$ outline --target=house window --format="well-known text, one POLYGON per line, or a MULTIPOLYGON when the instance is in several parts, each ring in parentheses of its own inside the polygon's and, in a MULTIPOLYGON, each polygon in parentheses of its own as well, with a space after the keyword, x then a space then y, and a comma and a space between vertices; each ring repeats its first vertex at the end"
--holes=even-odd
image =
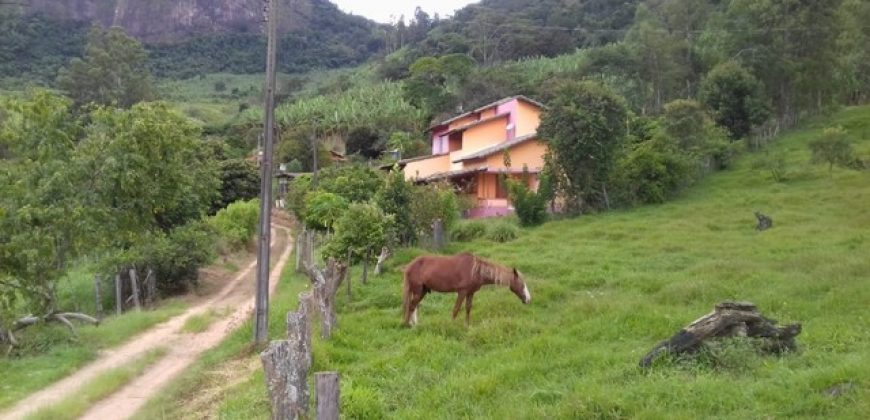
POLYGON ((462 132, 457 132, 459 133, 454 133, 449 136, 449 148, 448 152, 458 151, 462 149, 462 132))

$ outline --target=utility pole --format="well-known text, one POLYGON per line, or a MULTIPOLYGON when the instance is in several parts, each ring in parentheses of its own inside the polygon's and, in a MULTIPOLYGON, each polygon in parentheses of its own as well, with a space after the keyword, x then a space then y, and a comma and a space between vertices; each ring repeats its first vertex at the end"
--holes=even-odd
POLYGON ((272 177, 272 165, 274 142, 274 98, 276 79, 277 19, 277 7, 280 0, 264 0, 266 11, 265 15, 267 39, 267 49, 264 116, 264 144, 261 160, 261 175, 260 216, 258 232, 257 276, 256 291, 254 329, 254 340, 256 344, 265 344, 268 339, 268 315, 271 227, 272 177))

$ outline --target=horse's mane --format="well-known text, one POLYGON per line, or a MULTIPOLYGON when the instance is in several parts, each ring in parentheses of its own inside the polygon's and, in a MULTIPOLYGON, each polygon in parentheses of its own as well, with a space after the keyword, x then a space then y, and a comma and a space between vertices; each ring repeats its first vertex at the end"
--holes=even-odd
POLYGON ((472 268, 472 274, 473 278, 479 278, 485 280, 491 280, 494 284, 504 286, 510 286, 513 279, 513 271, 510 269, 502 266, 482 259, 478 257, 474 257, 474 262, 472 268))

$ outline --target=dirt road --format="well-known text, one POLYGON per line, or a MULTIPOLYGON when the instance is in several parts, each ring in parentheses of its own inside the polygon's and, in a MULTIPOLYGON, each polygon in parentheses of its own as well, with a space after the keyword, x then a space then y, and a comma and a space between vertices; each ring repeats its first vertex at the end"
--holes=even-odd
MULTIPOLYGON (((117 348, 107 351, 99 358, 82 369, 21 401, 9 410, 0 414, 1 419, 20 419, 41 408, 49 406, 75 394, 82 385, 103 373, 131 362, 152 349, 163 347, 167 349, 166 355, 147 369, 144 373, 113 394, 93 406, 82 418, 89 419, 126 419, 131 417, 154 395, 194 361, 205 351, 215 346, 237 327, 250 318, 253 308, 256 259, 247 266, 215 296, 190 308, 186 312, 150 329, 117 348), (224 314, 201 333, 186 333, 181 330, 187 319, 206 312, 213 308, 224 314)), ((289 229, 275 225, 273 233, 273 265, 270 275, 270 294, 274 291, 292 250, 289 229), (278 251, 280 256, 274 257, 278 251)))

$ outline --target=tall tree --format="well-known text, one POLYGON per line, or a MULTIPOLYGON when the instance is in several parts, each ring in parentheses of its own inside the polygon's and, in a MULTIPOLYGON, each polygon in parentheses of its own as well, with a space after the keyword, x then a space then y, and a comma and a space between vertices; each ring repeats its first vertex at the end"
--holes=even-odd
POLYGON ((61 70, 58 76, 58 85, 64 91, 79 105, 92 103, 100 105, 114 105, 124 108, 128 108, 137 102, 149 100, 154 96, 149 73, 146 66, 147 52, 138 41, 126 35, 121 27, 113 27, 105 31, 98 26, 94 26, 89 33, 84 57, 73 59, 68 68, 61 70))
POLYGON ((755 77, 736 62, 730 61, 719 64, 713 68, 707 75, 701 86, 700 97, 705 106, 710 110, 716 123, 728 129, 732 139, 743 138, 750 134, 752 127, 766 121, 768 114, 768 110, 763 98, 763 88, 755 77))
POLYGON ((625 101, 601 85, 593 82, 573 82, 562 86, 559 94, 543 113, 538 133, 549 142, 550 155, 557 187, 566 199, 570 211, 588 211, 607 207, 609 203, 607 184, 618 147, 625 136, 627 112, 625 101))

